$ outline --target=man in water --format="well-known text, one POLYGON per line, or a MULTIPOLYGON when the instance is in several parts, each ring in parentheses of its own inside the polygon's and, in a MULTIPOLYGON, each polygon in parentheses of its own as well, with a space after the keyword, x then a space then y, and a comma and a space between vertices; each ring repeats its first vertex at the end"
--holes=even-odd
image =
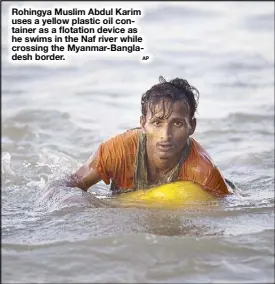
POLYGON ((115 193, 147 188, 176 181, 192 181, 198 184, 204 189, 215 196, 220 197, 233 193, 231 188, 227 184, 218 168, 204 149, 192 136, 196 127, 195 113, 197 108, 199 92, 185 80, 177 78, 167 82, 160 76, 160 83, 155 85, 142 95, 141 104, 142 114, 140 118, 140 127, 129 130, 110 139, 100 145, 98 149, 92 157, 72 175, 66 186, 78 187, 85 191, 102 179, 106 184, 111 184, 111 190, 115 193))

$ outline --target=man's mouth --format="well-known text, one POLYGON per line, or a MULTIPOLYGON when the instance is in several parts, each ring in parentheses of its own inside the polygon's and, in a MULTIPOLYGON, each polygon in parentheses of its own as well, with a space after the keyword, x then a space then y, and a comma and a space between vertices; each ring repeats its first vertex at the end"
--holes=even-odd
POLYGON ((170 143, 157 143, 157 147, 160 151, 165 152, 170 151, 173 147, 174 146, 170 143))

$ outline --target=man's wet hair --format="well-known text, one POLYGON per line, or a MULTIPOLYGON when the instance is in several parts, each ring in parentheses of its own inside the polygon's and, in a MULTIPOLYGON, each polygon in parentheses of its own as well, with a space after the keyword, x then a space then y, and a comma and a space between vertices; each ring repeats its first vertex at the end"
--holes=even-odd
POLYGON ((157 104, 162 103, 164 111, 163 114, 163 118, 167 118, 172 114, 173 104, 177 101, 181 100, 185 100, 189 106, 190 112, 190 118, 193 118, 197 109, 199 97, 199 91, 194 87, 189 84, 187 80, 179 78, 175 78, 168 82, 161 76, 159 78, 159 83, 153 86, 142 95, 141 104, 141 111, 143 116, 147 116, 146 115, 149 108, 153 116, 155 115, 155 108, 157 104), (164 99, 168 99, 173 103, 169 104, 169 108, 165 107, 165 103, 164 99))

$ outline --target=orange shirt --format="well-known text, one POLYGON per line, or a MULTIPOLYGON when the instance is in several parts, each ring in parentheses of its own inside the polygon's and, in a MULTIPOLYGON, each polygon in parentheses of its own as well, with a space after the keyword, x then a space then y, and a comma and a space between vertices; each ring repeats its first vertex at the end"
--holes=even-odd
MULTIPOLYGON (((111 178, 120 189, 131 189, 134 185, 134 169, 139 136, 141 129, 135 129, 133 130, 129 130, 106 141, 99 146, 98 155, 97 170, 102 179, 106 184, 110 183, 111 178)), ((215 196, 223 196, 232 193, 227 186, 223 177, 216 165, 214 164, 209 155, 198 142, 191 138, 191 150, 187 158, 183 163, 182 168, 179 174, 178 180, 183 181, 192 181, 200 185, 215 196)))

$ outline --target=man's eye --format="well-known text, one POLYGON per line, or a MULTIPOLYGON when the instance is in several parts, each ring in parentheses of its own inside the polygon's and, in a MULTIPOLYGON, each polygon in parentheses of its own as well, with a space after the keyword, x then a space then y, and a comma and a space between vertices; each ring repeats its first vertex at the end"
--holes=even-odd
POLYGON ((154 120, 153 125, 158 126, 161 124, 160 121, 155 121, 154 120))
POLYGON ((176 121, 174 122, 175 126, 182 126, 182 122, 178 121, 176 121))

